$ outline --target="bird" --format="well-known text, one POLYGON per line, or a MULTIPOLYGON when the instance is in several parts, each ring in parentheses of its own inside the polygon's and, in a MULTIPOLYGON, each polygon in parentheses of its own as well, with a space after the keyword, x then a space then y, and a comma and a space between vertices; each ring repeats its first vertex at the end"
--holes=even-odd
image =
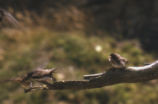
POLYGON ((111 53, 108 60, 109 60, 110 63, 113 68, 120 69, 124 69, 125 68, 127 63, 128 63, 128 60, 117 53, 111 53))
POLYGON ((5 23, 6 21, 17 27, 18 25, 19 27, 19 22, 10 14, 12 13, 10 13, 4 9, 0 8, 0 20, 1 24, 4 20, 5 23))
POLYGON ((32 91, 34 89, 39 89, 37 88, 43 89, 47 89, 47 86, 46 85, 42 85, 41 87, 41 85, 35 86, 32 85, 32 82, 36 82, 34 81, 45 83, 50 83, 50 80, 54 82, 56 82, 56 78, 53 76, 53 72, 54 74, 57 68, 46 69, 42 68, 37 68, 36 70, 29 72, 23 76, 21 77, 12 78, 3 80, 2 78, 0 81, 0 83, 13 82, 19 83, 24 89, 25 94, 26 93, 32 91))
POLYGON ((22 81, 23 82, 24 82, 31 79, 36 79, 34 80, 39 79, 50 78, 51 80, 55 82, 56 80, 53 75, 53 74, 56 70, 56 68, 47 69, 39 68, 31 72, 28 72, 24 77, 22 81))

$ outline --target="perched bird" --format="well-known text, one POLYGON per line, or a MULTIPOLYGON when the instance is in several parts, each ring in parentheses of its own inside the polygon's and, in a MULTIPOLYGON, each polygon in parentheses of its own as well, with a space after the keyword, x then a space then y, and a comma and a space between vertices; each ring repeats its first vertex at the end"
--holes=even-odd
MULTIPOLYGON (((57 68, 47 69, 39 68, 35 70, 26 74, 26 75, 23 76, 25 77, 20 77, 9 79, 4 80, 0 80, 0 83, 13 82, 19 83, 23 88, 24 86, 24 92, 28 92, 34 89, 39 89, 37 88, 42 89, 47 89, 47 86, 45 85, 32 86, 32 82, 36 81, 46 83, 50 83, 50 80, 56 82, 56 78, 54 78, 53 73, 55 73, 56 69, 57 68)), ((38 84, 37 82, 36 84, 38 84)))
POLYGON ((54 81, 56 81, 56 80, 53 75, 54 71, 55 73, 56 68, 48 69, 39 68, 35 70, 26 74, 26 77, 25 75, 22 81, 24 82, 31 79, 40 79, 49 78, 54 81))
POLYGON ((17 27, 18 25, 19 27, 19 24, 17 20, 10 14, 12 13, 10 13, 5 10, 0 8, 0 22, 4 22, 2 21, 6 22, 6 21, 17 27))
POLYGON ((114 53, 110 54, 109 58, 109 62, 110 62, 113 68, 121 69, 125 68, 128 61, 127 59, 121 56, 117 53, 114 53))

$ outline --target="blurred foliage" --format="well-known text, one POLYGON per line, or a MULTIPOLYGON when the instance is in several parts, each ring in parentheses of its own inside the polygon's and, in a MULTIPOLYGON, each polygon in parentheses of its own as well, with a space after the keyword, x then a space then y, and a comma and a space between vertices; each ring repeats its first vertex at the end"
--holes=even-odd
MULTIPOLYGON (((110 67, 107 60, 108 56, 111 52, 117 52, 129 59, 129 65, 142 65, 146 62, 151 62, 154 60, 154 56, 146 53, 142 50, 139 41, 134 39, 128 40, 118 40, 110 36, 101 37, 97 36, 87 36, 86 33, 78 31, 74 32, 56 32, 41 26, 37 26, 39 27, 24 28, 21 30, 17 29, 3 28, 0 32, 0 79, 6 79, 21 76, 27 72, 32 70, 36 68, 45 63, 47 63, 46 67, 51 67, 51 66, 59 68, 57 74, 61 74, 59 78, 56 74, 58 80, 74 80, 81 79, 83 74, 102 72, 110 67)), ((0 100, 1 104, 12 104, 10 103, 19 104, 44 104, 42 103, 51 104, 75 104, 73 103, 81 104, 85 104, 89 103, 94 104, 101 104, 105 103, 114 104, 132 104, 134 103, 145 104, 143 103, 150 104, 156 103, 158 98, 157 95, 158 90, 157 86, 157 82, 152 81, 148 83, 134 84, 121 84, 102 88, 89 90, 77 91, 70 91, 72 90, 64 91, 36 91, 31 93, 25 94, 22 88, 17 84, 11 83, 7 83, 1 84, 0 89, 0 100)))
MULTIPOLYGON (((119 38, 121 36, 128 39, 132 38, 136 38, 139 39, 144 49, 149 52, 158 51, 158 50, 155 44, 158 44, 158 41, 156 41, 158 32, 156 27, 158 26, 158 14, 157 16, 158 9, 157 4, 158 4, 157 0, 101 0, 68 0, 70 1, 64 0, 28 0, 11 0, 13 1, 7 0, 2 0, 1 2, 0 0, 1 8, 9 9, 8 10, 16 15, 17 14, 22 13, 25 17, 29 15, 33 21, 34 24, 39 25, 39 22, 45 18, 50 22, 46 21, 42 23, 47 26, 52 28, 57 31, 82 30, 90 34, 87 35, 95 35, 94 32, 98 33, 103 32, 108 32, 115 37, 119 38)), ((17 15, 17 16, 19 20, 23 20, 23 18, 19 15, 17 15)), ((28 18, 24 20, 28 22, 31 22, 28 18)))

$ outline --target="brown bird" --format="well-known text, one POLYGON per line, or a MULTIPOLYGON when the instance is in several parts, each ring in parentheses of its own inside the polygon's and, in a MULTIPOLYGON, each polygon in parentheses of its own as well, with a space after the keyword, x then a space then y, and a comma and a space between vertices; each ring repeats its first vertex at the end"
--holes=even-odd
POLYGON ((18 25, 19 27, 19 24, 17 20, 10 14, 12 13, 10 13, 5 10, 1 8, 0 9, 0 22, 4 22, 2 21, 6 22, 7 21, 13 25, 17 27, 18 25))
POLYGON ((56 68, 48 69, 39 68, 35 70, 26 74, 26 75, 23 76, 25 77, 20 77, 9 79, 4 80, 0 80, 0 83, 13 82, 19 83, 23 87, 25 88, 24 91, 27 92, 31 91, 33 89, 40 88, 44 89, 47 87, 40 86, 42 85, 34 87, 32 85, 33 80, 34 81, 38 81, 38 82, 42 81, 46 83, 49 83, 51 79, 51 81, 54 81, 55 83, 56 80, 53 75, 53 74, 56 70, 56 68), (48 80, 49 78, 50 80, 48 80))
POLYGON ((35 70, 26 74, 26 75, 23 79, 22 81, 24 82, 31 79, 40 79, 49 78, 54 81, 56 81, 56 80, 53 75, 53 74, 56 70, 56 68, 49 69, 45 69, 39 68, 35 70))
POLYGON ((117 53, 113 53, 111 54, 110 54, 109 58, 109 62, 110 62, 113 68, 117 68, 120 69, 125 68, 128 61, 127 59, 121 56, 117 53))

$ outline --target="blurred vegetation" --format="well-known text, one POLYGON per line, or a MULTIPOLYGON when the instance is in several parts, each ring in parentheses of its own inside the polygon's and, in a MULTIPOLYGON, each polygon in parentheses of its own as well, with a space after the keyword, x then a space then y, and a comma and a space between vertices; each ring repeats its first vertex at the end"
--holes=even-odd
MULTIPOLYGON (((20 29, 14 28, 7 25, 1 26, 0 33, 0 80, 20 76, 45 64, 49 67, 55 67, 59 68, 56 76, 58 80, 77 80, 82 79, 82 75, 86 74, 102 72, 106 70, 110 67, 107 60, 110 53, 115 52, 119 53, 129 60, 129 65, 135 65, 139 66, 156 60, 157 56, 157 49, 156 32, 155 28, 157 24, 153 24, 153 20, 156 20, 156 16, 152 18, 150 14, 154 15, 157 9, 155 0, 136 1, 136 0, 131 1, 125 0, 83 0, 85 1, 72 0, 68 1, 64 0, 40 0, 36 1, 26 0, 21 1, 17 0, 11 2, 10 0, 0 1, 1 6, 11 12, 20 22, 22 28, 20 29)), ((20 86, 14 83, 1 83, 0 88, 0 104, 108 104, 131 104, 135 103, 142 104, 156 104, 158 100, 157 92, 158 93, 157 81, 153 81, 136 84, 120 84, 97 89, 77 91, 36 91, 31 93, 25 94, 20 86)))
MULTIPOLYGON (((76 30, 81 30, 86 32, 90 35, 95 35, 94 32, 97 33, 104 32, 108 32, 115 37, 119 39, 120 35, 128 39, 134 38, 139 39, 142 44, 142 48, 149 52, 158 51, 158 50, 155 44, 158 44, 157 37, 158 32, 156 27, 158 26, 158 14, 157 16, 158 9, 157 4, 158 4, 157 0, 101 0, 68 0, 70 1, 64 0, 21 0, 15 0, 9 1, 11 0, 6 0, 4 1, 0 1, 1 8, 3 8, 8 9, 14 13, 20 12, 24 15, 30 15, 32 20, 37 24, 41 21, 36 21, 39 16, 40 20, 44 17, 51 22, 42 22, 49 27, 53 27, 53 29, 58 31, 58 30, 62 31, 73 30, 78 29, 76 30), (37 16, 33 16, 35 13, 37 16), (69 26, 66 25, 69 24, 69 26), (32 13, 31 15, 29 14, 32 13)), ((21 18, 19 17, 19 19, 23 19, 21 18)))
MULTIPOLYGON (((112 52, 117 52, 128 58, 131 65, 141 65, 145 62, 152 62, 154 56, 143 52, 137 40, 130 40, 130 42, 125 40, 119 41, 109 36, 104 37, 92 36, 86 36, 86 34, 82 32, 55 32, 45 28, 46 27, 32 27, 21 30, 13 29, 6 28, 1 30, 0 35, 0 60, 1 62, 0 79, 5 79, 20 76, 44 63, 47 61, 49 66, 50 64, 55 67, 59 67, 59 73, 63 76, 65 80, 74 80, 81 79, 83 74, 92 73, 102 72, 107 69, 109 65, 107 61, 108 55, 112 52), (100 50, 96 49, 100 46, 100 50)), ((77 103, 81 104, 92 103, 92 104, 107 103, 111 104, 116 103, 121 104, 125 103, 130 104, 135 102, 144 103, 157 102, 157 97, 156 95, 157 91, 156 82, 145 84, 126 84, 116 85, 108 87, 97 89, 82 91, 38 91, 31 93, 25 94, 20 86, 16 84, 10 83, 2 84, 0 90, 1 95, 0 100, 1 104, 13 103, 16 104, 41 104, 45 103, 50 104, 57 104, 55 103, 64 104, 77 103), (147 98, 145 100, 143 94, 146 94, 147 98), (152 83, 154 86, 150 87, 152 83)))

